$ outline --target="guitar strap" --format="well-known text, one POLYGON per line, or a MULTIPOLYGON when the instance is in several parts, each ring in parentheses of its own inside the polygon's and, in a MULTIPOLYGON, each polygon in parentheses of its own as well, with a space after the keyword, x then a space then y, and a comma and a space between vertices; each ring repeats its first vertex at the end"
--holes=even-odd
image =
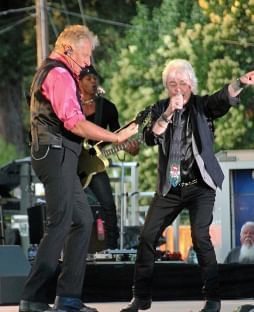
POLYGON ((104 98, 100 96, 96 98, 96 105, 95 116, 94 123, 100 126, 102 121, 103 104, 104 99, 102 99, 104 98))

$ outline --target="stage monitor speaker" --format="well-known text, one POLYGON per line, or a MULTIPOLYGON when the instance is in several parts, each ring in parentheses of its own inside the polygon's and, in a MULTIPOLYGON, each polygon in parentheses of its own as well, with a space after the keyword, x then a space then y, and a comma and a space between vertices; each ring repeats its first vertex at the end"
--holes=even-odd
POLYGON ((46 220, 46 204, 39 204, 34 206, 27 209, 28 217, 29 230, 30 244, 39 244, 41 239, 43 236, 45 230, 46 220))
POLYGON ((233 312, 254 312, 254 305, 245 304, 247 305, 243 305, 236 308, 233 312))
POLYGON ((0 304, 17 304, 20 300, 22 290, 27 276, 29 272, 31 267, 22 250, 20 246, 14 245, 4 245, 0 247, 0 304))

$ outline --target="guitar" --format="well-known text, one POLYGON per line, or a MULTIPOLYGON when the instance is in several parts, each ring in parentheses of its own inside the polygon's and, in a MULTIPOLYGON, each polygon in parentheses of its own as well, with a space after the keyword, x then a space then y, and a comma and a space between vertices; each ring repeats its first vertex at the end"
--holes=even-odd
MULTIPOLYGON (((81 153, 79 157, 78 170, 78 174, 81 181, 82 186, 84 189, 88 186, 91 181, 92 177, 97 173, 105 171, 108 166, 109 168, 109 161, 107 157, 117 152, 125 149, 133 142, 142 143, 142 135, 139 129, 138 138, 136 139, 130 139, 123 143, 113 146, 110 148, 106 147, 102 148, 99 147, 100 142, 92 146, 85 142, 82 149, 81 153)), ((151 118, 150 110, 150 106, 143 111, 138 114, 136 118, 127 125, 127 127, 130 123, 135 122, 140 125, 142 124, 143 126, 149 122, 151 118)))
POLYGON ((84 189, 88 186, 91 181, 92 177, 97 173, 105 171, 108 166, 109 168, 109 161, 107 157, 127 148, 132 142, 140 142, 143 140, 129 140, 124 143, 114 146, 110 148, 106 148, 100 149, 98 145, 91 146, 87 144, 84 144, 81 153, 79 157, 78 170, 78 174, 80 178, 82 186, 84 189))

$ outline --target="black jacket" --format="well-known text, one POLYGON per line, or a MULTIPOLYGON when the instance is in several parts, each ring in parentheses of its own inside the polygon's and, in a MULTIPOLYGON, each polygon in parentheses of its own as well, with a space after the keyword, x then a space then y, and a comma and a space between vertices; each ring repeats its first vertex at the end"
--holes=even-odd
MULTIPOLYGON (((209 125, 209 120, 213 120, 226 114, 232 105, 238 104, 240 98, 231 98, 228 94, 228 84, 224 88, 213 94, 204 96, 192 95, 190 107, 190 121, 192 125, 193 134, 198 150, 198 152, 204 162, 205 170, 210 176, 216 186, 221 188, 224 176, 213 151, 213 135, 211 127, 209 125)), ((164 195, 170 190, 168 162, 170 146, 170 142, 172 137, 172 123, 169 123, 168 127, 162 136, 156 136, 152 131, 153 124, 166 109, 168 105, 169 99, 167 98, 156 103, 152 108, 152 122, 150 126, 144 129, 144 138, 147 145, 152 146, 158 144, 159 148, 158 173, 158 193, 164 195)))

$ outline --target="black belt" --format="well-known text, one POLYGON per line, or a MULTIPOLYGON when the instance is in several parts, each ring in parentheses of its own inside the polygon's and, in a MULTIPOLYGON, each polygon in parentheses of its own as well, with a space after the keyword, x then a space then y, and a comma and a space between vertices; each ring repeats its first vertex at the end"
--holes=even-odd
POLYGON ((182 182, 178 185, 183 188, 184 187, 185 187, 196 184, 198 183, 198 179, 193 179, 193 180, 186 182, 182 182))

